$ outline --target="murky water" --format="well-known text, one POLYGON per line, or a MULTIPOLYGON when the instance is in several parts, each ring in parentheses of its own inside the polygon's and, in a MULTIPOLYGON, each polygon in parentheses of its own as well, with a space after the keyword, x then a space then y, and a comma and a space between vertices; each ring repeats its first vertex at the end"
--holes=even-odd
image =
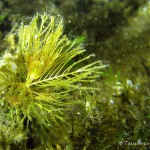
MULTIPOLYGON (((42 118, 32 118, 32 115, 24 118, 23 125, 24 128, 29 125, 29 130, 27 134, 27 143, 25 143, 27 149, 34 148, 38 150, 49 147, 58 150, 71 150, 75 149, 88 150, 115 149, 149 149, 150 125, 149 121, 150 111, 150 24, 150 0, 144 0, 139 1, 131 0, 64 0, 32 0, 0 0, 0 48, 1 56, 7 49, 6 38, 9 32, 16 26, 20 26, 23 19, 25 23, 30 21, 36 13, 41 14, 46 12, 50 18, 52 16, 63 19, 64 27, 64 34, 72 40, 78 37, 78 41, 82 41, 87 53, 80 57, 83 58, 89 54, 93 53, 94 58, 86 62, 89 63, 100 59, 105 64, 109 66, 104 70, 104 74, 92 85, 99 90, 82 93, 82 91, 71 93, 71 96, 75 95, 74 100, 78 100, 83 99, 82 103, 78 103, 74 106, 69 104, 65 113, 68 117, 67 124, 57 121, 60 115, 55 114, 56 120, 58 126, 51 125, 47 123, 47 127, 51 126, 50 134, 45 136, 42 130, 37 122, 42 118), (146 142, 145 146, 142 142, 146 142)), ((1 114, 5 114, 0 119, 3 123, 0 123, 0 148, 9 149, 19 148, 23 145, 22 141, 25 141, 25 130, 15 126, 15 121, 20 119, 23 114, 13 108, 11 111, 5 107, 5 94, 10 90, 10 85, 4 92, 2 84, 0 89, 2 94, 0 96, 2 100, 1 105, 1 114), (5 131, 8 127, 10 133, 14 132, 13 136, 5 131), (5 116, 10 116, 11 120, 5 120, 5 116), (12 120, 12 115, 19 117, 12 120)), ((23 92, 20 90, 14 94, 13 102, 19 99, 16 95, 23 92)), ((61 101, 69 101, 69 97, 65 100, 65 93, 61 101)), ((40 105, 40 109, 33 109, 37 113, 43 109, 40 105)), ((42 114, 44 119, 47 114, 43 110, 42 114)), ((48 93, 50 89, 43 90, 48 93)), ((83 70, 77 70, 82 74, 83 70)), ((36 97, 43 99, 46 95, 42 97, 36 97)), ((61 112, 62 107, 58 109, 61 112)), ((56 88, 57 92, 61 91, 56 88)), ((47 106, 47 102, 43 103, 47 106)), ((62 90, 66 89, 63 86, 62 90)), ((17 71, 15 67, 14 72, 17 71)), ((3 72, 1 76, 3 77, 3 72)))

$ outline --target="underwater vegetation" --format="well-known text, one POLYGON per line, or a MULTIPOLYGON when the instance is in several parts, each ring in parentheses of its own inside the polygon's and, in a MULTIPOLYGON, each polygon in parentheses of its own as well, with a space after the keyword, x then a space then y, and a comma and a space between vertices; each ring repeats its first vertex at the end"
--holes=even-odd
MULTIPOLYGON (((56 142, 57 145, 57 140, 51 141, 46 139, 53 131, 58 129, 64 125, 67 129, 69 125, 67 120, 70 119, 69 114, 72 109, 81 103, 86 104, 87 102, 82 97, 82 95, 90 90, 95 90, 95 87, 92 87, 92 83, 101 75, 101 70, 106 67, 100 60, 83 66, 84 62, 94 56, 94 54, 84 57, 78 60, 76 57, 83 54, 85 50, 81 42, 81 37, 74 40, 69 40, 66 35, 63 35, 63 23, 61 18, 57 19, 55 17, 44 14, 45 15, 36 15, 28 25, 23 24, 17 29, 15 29, 7 35, 6 40, 9 46, 2 56, 0 62, 0 88, 1 96, 0 94, 1 102, 0 100, 1 108, 4 109, 3 115, 7 117, 2 116, 1 127, 1 143, 2 148, 16 146, 20 141, 25 148, 34 147, 34 138, 39 140, 36 146, 40 145, 51 149, 56 142), (10 132, 14 129, 12 136, 10 133, 4 132, 5 128, 10 128, 10 132), (9 119, 13 121, 14 126, 10 125, 9 119), (21 133, 14 135, 20 131, 21 133), (35 132, 34 135, 33 137, 32 132, 35 132), (28 143, 32 142, 32 146, 28 143), (42 133, 35 133, 40 131, 42 133)), ((54 138, 59 138, 63 139, 63 137, 58 137, 53 134, 54 138)), ((77 113, 81 113, 79 109, 77 113)), ((69 135, 69 130, 67 132, 69 135)), ((22 147, 17 147, 21 149, 22 147)))
POLYGON ((139 1, 133 0, 78 0, 74 1, 68 0, 63 1, 59 0, 36 0, 32 1, 28 0, 1 0, 0 5, 0 92, 0 149, 5 150, 28 149, 43 150, 47 149, 54 150, 120 150, 146 150, 150 149, 150 52, 150 23, 149 19, 150 15, 150 4, 149 0, 143 0, 139 1), (109 67, 104 62, 109 60, 109 67), (103 62, 99 61, 93 62, 102 58, 103 62), (40 16, 44 11, 46 14, 40 16), (38 15, 32 16, 38 12, 38 15))

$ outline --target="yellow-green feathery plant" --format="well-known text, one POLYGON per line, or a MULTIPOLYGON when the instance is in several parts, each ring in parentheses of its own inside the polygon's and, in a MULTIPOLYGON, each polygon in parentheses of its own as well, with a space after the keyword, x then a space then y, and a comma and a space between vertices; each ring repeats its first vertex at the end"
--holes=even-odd
POLYGON ((92 89, 92 87, 87 86, 89 82, 93 82, 100 74, 102 68, 105 68, 105 65, 102 65, 101 61, 97 61, 86 65, 81 68, 81 64, 88 59, 93 56, 93 54, 76 61, 76 56, 83 54, 85 50, 80 42, 79 38, 72 40, 68 40, 67 36, 63 35, 63 19, 57 19, 53 16, 49 16, 46 14, 42 15, 36 15, 28 25, 24 25, 23 22, 20 27, 9 34, 6 39, 9 43, 8 49, 5 52, 1 58, 0 63, 0 83, 1 99, 1 103, 3 102, 4 107, 7 107, 16 111, 13 115, 19 115, 16 117, 22 117, 22 123, 26 119, 31 120, 35 117, 40 124, 45 124, 46 126, 50 126, 52 122, 65 121, 62 116, 63 110, 66 106, 74 103, 74 98, 73 92, 92 89))

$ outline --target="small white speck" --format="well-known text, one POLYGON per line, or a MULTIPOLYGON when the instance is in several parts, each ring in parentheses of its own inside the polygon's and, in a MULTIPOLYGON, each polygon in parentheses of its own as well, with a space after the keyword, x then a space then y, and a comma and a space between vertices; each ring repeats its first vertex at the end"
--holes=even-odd
POLYGON ((110 103, 114 104, 114 100, 110 99, 110 103))

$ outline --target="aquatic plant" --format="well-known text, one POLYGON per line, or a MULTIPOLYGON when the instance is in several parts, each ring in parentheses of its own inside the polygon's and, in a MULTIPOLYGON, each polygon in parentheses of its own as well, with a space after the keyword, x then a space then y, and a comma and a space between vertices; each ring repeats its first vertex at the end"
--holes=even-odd
POLYGON ((82 55, 85 51, 81 38, 78 38, 74 40, 69 40, 66 35, 63 35, 63 21, 61 17, 57 19, 53 16, 49 16, 46 14, 42 15, 36 15, 28 25, 22 24, 18 29, 14 29, 6 38, 6 42, 8 43, 8 49, 4 53, 0 61, 0 91, 1 105, 8 109, 8 113, 13 111, 12 116, 16 116, 17 120, 21 123, 20 128, 29 130, 30 122, 36 122, 44 132, 55 124, 57 125, 61 122, 66 122, 66 117, 65 112, 68 106, 76 104, 80 100, 79 95, 75 95, 78 93, 94 89, 94 87, 90 87, 88 83, 93 83, 97 77, 99 77, 101 73, 101 69, 106 67, 101 61, 97 61, 83 66, 84 62, 93 56, 94 54, 78 59, 78 55, 82 55))
POLYGON ((3 22, 6 16, 4 15, 0 15, 0 22, 3 22))

